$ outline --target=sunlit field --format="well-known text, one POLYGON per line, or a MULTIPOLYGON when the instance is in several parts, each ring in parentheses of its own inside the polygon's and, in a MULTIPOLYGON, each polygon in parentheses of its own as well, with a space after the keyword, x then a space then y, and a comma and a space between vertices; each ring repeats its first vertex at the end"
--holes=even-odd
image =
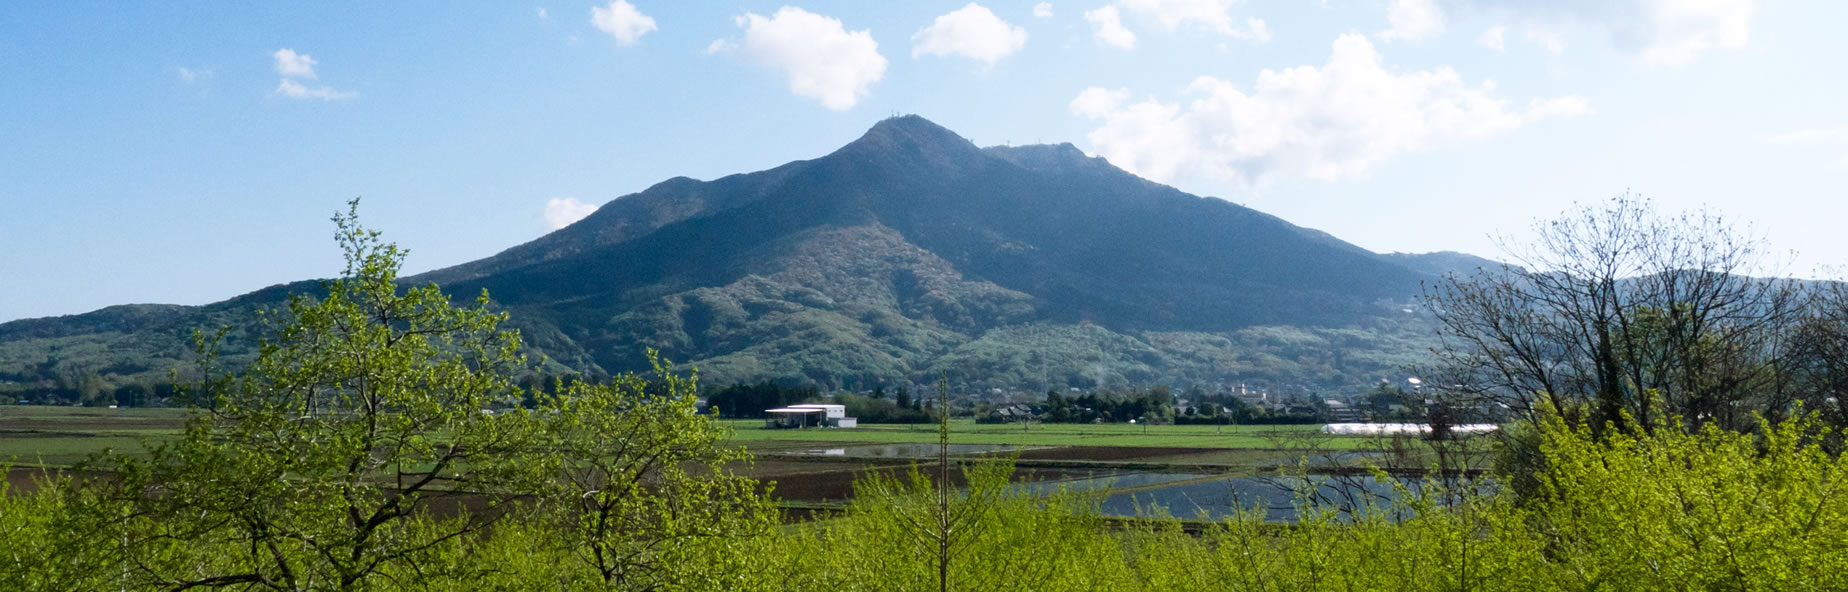
MULTIPOLYGON (((1246 426, 1093 424, 979 424, 968 420, 952 421, 950 440, 954 443, 1035 446, 1172 447, 1238 449, 1245 448, 1268 449, 1312 446, 1324 449, 1352 449, 1362 447, 1375 439, 1360 437, 1338 437, 1319 434, 1320 425, 1280 425, 1246 426)), ((761 419, 721 420, 732 431, 730 439, 748 446, 751 442, 799 441, 841 443, 935 443, 938 437, 936 426, 931 424, 892 425, 866 424, 853 428, 770 429, 761 419)))

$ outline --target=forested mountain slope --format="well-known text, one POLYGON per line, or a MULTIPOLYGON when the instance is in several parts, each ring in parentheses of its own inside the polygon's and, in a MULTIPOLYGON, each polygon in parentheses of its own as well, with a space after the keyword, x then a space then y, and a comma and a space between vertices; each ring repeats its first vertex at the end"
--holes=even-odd
MULTIPOLYGON (((1311 390, 1369 384, 1414 359, 1427 346, 1429 326, 1407 309, 1421 282, 1458 263, 1459 257, 1383 256, 1225 200, 1195 196, 1136 177, 1067 144, 982 148, 919 116, 883 120, 859 139, 823 157, 709 181, 676 178, 609 202, 591 217, 488 258, 406 279, 434 283, 465 299, 485 289, 524 332, 530 347, 554 361, 549 371, 615 372, 639 367, 646 346, 700 368, 707 383, 773 379, 849 389, 949 375, 962 386, 1011 389, 1080 388, 1161 382, 1194 385, 1257 383, 1311 390)), ((89 372, 112 384, 161 371, 183 357, 191 327, 249 323, 258 308, 279 306, 288 292, 314 288, 304 281, 201 307, 136 306, 0 325, 0 378, 18 384, 68 383, 89 372)), ((251 347, 240 333, 226 347, 234 354, 251 347)))

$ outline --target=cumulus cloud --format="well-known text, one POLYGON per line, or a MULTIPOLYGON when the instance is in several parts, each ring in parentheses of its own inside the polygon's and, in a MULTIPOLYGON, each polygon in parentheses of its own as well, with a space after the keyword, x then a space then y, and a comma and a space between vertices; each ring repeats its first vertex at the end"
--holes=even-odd
POLYGON ((1052 4, 1049 2, 1039 2, 1032 8, 1032 15, 1037 18, 1049 18, 1053 16, 1052 4))
POLYGON ((1092 87, 1083 91, 1070 103, 1069 108, 1073 114, 1089 118, 1102 118, 1108 116, 1119 108, 1128 98, 1129 94, 1126 89, 1107 89, 1092 87))
POLYGON ((1533 100, 1521 108, 1496 95, 1492 81, 1469 85, 1452 69, 1399 73, 1384 66, 1382 56, 1363 35, 1345 34, 1335 41, 1327 64, 1262 71, 1248 92, 1227 81, 1204 75, 1190 84, 1191 103, 1166 103, 1154 98, 1128 104, 1128 90, 1085 89, 1068 106, 1073 114, 1101 122, 1087 137, 1097 152, 1118 166, 1159 182, 1196 175, 1255 185, 1278 175, 1332 179, 1361 174, 1368 168, 1395 155, 1479 139, 1506 132, 1541 119, 1574 116, 1588 111, 1587 101, 1575 96, 1533 100))
POLYGON ((1120 0, 1117 4, 1128 12, 1157 23, 1170 32, 1178 30, 1184 26, 1191 26, 1241 39, 1253 41, 1260 44, 1270 42, 1272 35, 1264 21, 1256 18, 1246 18, 1241 22, 1232 15, 1232 8, 1239 0, 1120 0))
POLYGON ((539 19, 544 20, 549 19, 549 13, 547 9, 543 7, 538 7, 540 8, 536 8, 536 15, 539 19))
POLYGON ((318 62, 306 54, 299 54, 292 49, 284 48, 278 50, 272 54, 277 72, 285 77, 312 79, 317 78, 313 68, 318 62))
POLYGON ((647 33, 658 29, 654 19, 642 13, 626 0, 614 0, 604 7, 592 7, 592 24, 615 39, 619 45, 629 46, 637 43, 647 33))
POLYGON ((308 87, 294 80, 284 78, 273 92, 286 97, 297 99, 308 99, 329 101, 350 99, 356 97, 356 93, 336 90, 328 86, 308 87))
POLYGON ((1084 19, 1092 25, 1095 37, 1100 43, 1126 50, 1133 49, 1136 41, 1136 35, 1122 25, 1120 12, 1114 4, 1082 13, 1084 19))
POLYGON ((1446 27, 1446 15, 1434 0, 1393 0, 1388 9, 1388 20, 1390 28, 1379 35, 1381 39, 1387 41, 1418 41, 1432 37, 1444 31, 1446 27))
POLYGON ((791 93, 814 99, 829 109, 848 110, 867 95, 870 85, 882 79, 888 62, 879 52, 869 30, 848 31, 838 19, 808 12, 797 7, 785 6, 768 18, 752 13, 737 18, 735 23, 746 31, 740 42, 716 41, 707 48, 708 54, 734 50, 787 76, 791 93))
POLYGON ((307 86, 295 79, 311 80, 317 78, 314 67, 319 63, 307 54, 298 53, 291 49, 283 48, 271 54, 275 61, 275 68, 282 77, 273 93, 282 96, 294 99, 332 101, 350 99, 356 97, 356 93, 338 90, 326 85, 315 87, 307 86))
POLYGON ((544 207, 543 217, 549 231, 557 230, 574 223, 590 215, 598 209, 596 205, 585 203, 575 198, 551 198, 544 207))
POLYGON ((1382 40, 1413 39, 1426 16, 1439 24, 1447 17, 1446 11, 1486 10, 1510 18, 1524 30, 1523 39, 1556 54, 1564 50, 1566 30, 1583 30, 1607 36, 1615 47, 1638 56, 1643 63, 1654 66, 1684 65, 1715 49, 1741 49, 1748 41, 1750 20, 1757 0, 1563 0, 1548 2, 1512 2, 1505 0, 1393 0, 1388 18, 1392 28, 1382 35, 1382 40))
POLYGON ((1506 26, 1500 25, 1489 27, 1479 38, 1479 43, 1485 47, 1493 50, 1499 52, 1505 51, 1505 40, 1506 26))
POLYGON ((997 16, 987 8, 972 2, 962 8, 938 17, 931 25, 915 33, 912 38, 914 46, 912 54, 914 58, 925 55, 946 56, 959 56, 983 62, 991 66, 998 60, 1022 49, 1028 40, 1028 32, 1023 28, 1011 25, 997 16))

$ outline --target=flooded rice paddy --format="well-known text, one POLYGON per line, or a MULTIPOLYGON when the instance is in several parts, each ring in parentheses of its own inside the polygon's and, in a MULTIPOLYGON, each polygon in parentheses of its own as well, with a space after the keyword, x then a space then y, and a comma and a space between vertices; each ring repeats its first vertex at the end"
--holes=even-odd
MULTIPOLYGON (((878 445, 861 445, 822 447, 796 451, 792 454, 804 456, 839 456, 861 458, 881 458, 924 459, 935 458, 939 453, 939 446, 935 444, 882 444, 878 445)), ((1018 450, 1029 450, 1043 447, 979 444, 952 444, 948 446, 949 455, 958 456, 1012 452, 1018 450)))

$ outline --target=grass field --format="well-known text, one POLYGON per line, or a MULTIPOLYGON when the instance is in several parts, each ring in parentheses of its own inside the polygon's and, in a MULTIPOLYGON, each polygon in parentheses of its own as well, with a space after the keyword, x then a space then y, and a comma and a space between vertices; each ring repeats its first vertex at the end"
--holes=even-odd
MULTIPOLYGON (((1120 424, 1034 424, 1024 429, 1018 424, 977 424, 969 420, 952 421, 951 442, 959 444, 997 444, 1023 446, 1168 447, 1184 448, 1263 449, 1298 447, 1313 441, 1319 448, 1347 450, 1361 447, 1372 441, 1368 438, 1321 436, 1317 425, 1241 426, 1164 425, 1145 426, 1120 424)), ((836 444, 851 443, 884 444, 936 442, 938 435, 934 424, 907 425, 864 424, 855 428, 766 429, 762 420, 737 419, 720 422, 732 429, 732 440, 751 449, 755 443, 794 441, 836 444)))
MULTIPOLYGON (((1301 447, 1310 444, 1325 450, 1349 450, 1367 445, 1366 438, 1320 436, 1314 425, 1258 426, 1138 425, 1116 424, 1035 424, 1023 429, 1018 425, 977 424, 967 419, 952 422, 952 442, 960 444, 993 444, 1023 446, 1145 447, 1157 448, 1268 449, 1301 447)), ((67 467, 107 448, 126 453, 141 449, 146 443, 176 434, 189 412, 176 409, 115 409, 33 406, 0 406, 0 463, 67 467)), ((844 444, 880 444, 935 443, 937 436, 935 425, 894 425, 866 424, 856 428, 765 429, 761 420, 721 420, 732 432, 728 443, 761 453, 844 444)))
POLYGON ((117 409, 38 406, 0 406, 0 463, 49 466, 70 466, 104 450, 132 453, 144 449, 145 443, 176 435, 187 417, 187 411, 176 409, 117 409))
MULTIPOLYGON (((1099 424, 975 424, 971 419, 951 422, 951 443, 966 445, 1007 445, 1031 448, 1016 455, 1015 481, 1080 481, 1137 474, 1198 474, 1201 479, 1219 479, 1229 475, 1250 475, 1315 454, 1337 455, 1378 443, 1374 438, 1323 436, 1316 425, 1260 426, 1206 426, 1099 424)), ((912 463, 928 463, 938 436, 935 424, 909 425, 868 424, 853 428, 766 429, 762 420, 720 420, 730 434, 721 444, 748 450, 756 460, 730 463, 729 469, 763 482, 786 508, 837 507, 852 496, 855 483, 872 474, 896 475, 912 463), (836 456, 803 454, 815 448, 918 444, 926 451, 887 452, 851 451, 836 456)), ((17 489, 35 488, 44 470, 60 471, 107 449, 130 454, 178 433, 190 412, 170 409, 108 409, 35 406, 0 406, 0 466, 13 465, 3 476, 17 489)))

